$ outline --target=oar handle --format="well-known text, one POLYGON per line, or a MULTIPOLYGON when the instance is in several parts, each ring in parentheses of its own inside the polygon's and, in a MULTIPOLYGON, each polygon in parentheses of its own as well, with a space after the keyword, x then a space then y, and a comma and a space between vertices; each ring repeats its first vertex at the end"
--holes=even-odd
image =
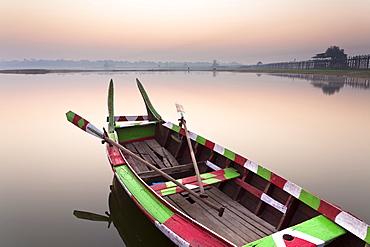
POLYGON ((190 155, 193 163, 194 169, 196 173, 197 178, 200 190, 200 197, 206 198, 209 196, 205 193, 204 189, 201 179, 199 169, 192 146, 189 134, 187 129, 186 122, 182 119, 181 121, 184 127, 186 137, 189 148, 190 155))
POLYGON ((208 196, 205 192, 202 184, 199 170, 194 153, 189 135, 186 124, 185 117, 185 113, 184 108, 182 104, 178 102, 176 102, 175 105, 176 105, 176 109, 179 115, 180 127, 184 126, 185 133, 189 149, 190 154, 193 164, 196 175, 198 182, 200 190, 200 197, 207 198, 208 196))
POLYGON ((192 195, 196 197, 209 206, 213 208, 219 212, 219 216, 222 216, 225 208, 221 207, 219 207, 211 202, 205 199, 176 180, 169 175, 159 169, 150 163, 146 161, 139 156, 133 153, 118 143, 112 140, 106 136, 102 137, 107 143, 116 147, 120 149, 123 153, 128 155, 147 166, 170 181, 171 181, 184 190, 188 192, 192 195))

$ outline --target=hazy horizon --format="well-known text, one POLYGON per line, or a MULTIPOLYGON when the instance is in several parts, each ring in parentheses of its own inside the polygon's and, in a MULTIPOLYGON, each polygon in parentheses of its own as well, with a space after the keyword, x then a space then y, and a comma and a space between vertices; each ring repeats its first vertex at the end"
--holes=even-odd
POLYGON ((58 1, 37 0, 33 1, 19 0, 1 0, 0 20, 3 25, 0 29, 0 61, 31 59, 57 60, 62 58, 66 60, 81 60, 158 61, 189 62, 218 60, 223 63, 237 62, 243 64, 255 64, 260 61, 264 63, 299 60, 308 60, 317 53, 324 52, 328 46, 336 45, 344 49, 349 56, 370 54, 370 27, 370 0, 339 1, 325 0, 326 1, 310 0, 297 1, 289 0, 276 1, 208 0, 199 1, 159 0, 154 2, 141 0, 84 0, 74 1, 70 0, 58 1))

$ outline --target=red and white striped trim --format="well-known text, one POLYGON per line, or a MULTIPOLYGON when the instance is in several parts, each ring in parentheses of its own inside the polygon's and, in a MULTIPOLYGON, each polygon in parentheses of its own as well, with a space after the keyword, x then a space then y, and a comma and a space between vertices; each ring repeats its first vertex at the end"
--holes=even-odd
POLYGON ((121 121, 143 121, 148 120, 148 116, 144 115, 140 115, 142 116, 116 116, 114 117, 114 121, 118 122, 121 121))

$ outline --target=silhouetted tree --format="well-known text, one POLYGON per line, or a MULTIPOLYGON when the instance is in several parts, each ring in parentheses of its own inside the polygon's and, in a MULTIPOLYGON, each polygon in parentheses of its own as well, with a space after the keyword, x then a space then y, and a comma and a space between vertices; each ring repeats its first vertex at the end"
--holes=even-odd
POLYGON ((328 58, 329 57, 334 60, 345 59, 347 58, 347 54, 344 53, 344 49, 341 49, 337 46, 331 46, 326 50, 325 54, 328 58))
POLYGON ((331 46, 326 50, 325 55, 326 57, 330 57, 331 59, 330 64, 330 68, 335 69, 345 69, 348 67, 347 60, 347 54, 344 53, 344 49, 342 49, 337 46, 331 46))
POLYGON ((218 64, 217 60, 213 60, 213 62, 212 67, 215 68, 219 66, 219 62, 218 64))

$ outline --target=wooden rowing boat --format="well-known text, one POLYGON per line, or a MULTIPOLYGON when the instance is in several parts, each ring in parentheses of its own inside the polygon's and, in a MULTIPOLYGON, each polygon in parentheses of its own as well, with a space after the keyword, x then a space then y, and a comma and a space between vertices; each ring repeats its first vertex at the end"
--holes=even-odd
POLYGON ((370 243, 370 229, 368 224, 333 204, 308 191, 254 162, 218 144, 187 130, 184 111, 182 105, 178 103, 176 105, 180 118, 179 124, 164 121, 152 105, 142 84, 137 79, 137 84, 144 100, 148 114, 144 116, 114 116, 113 105, 113 81, 110 82, 108 94, 108 131, 102 132, 85 119, 70 111, 66 114, 68 120, 85 131, 103 140, 106 144, 107 156, 114 174, 115 187, 121 186, 136 206, 165 238, 162 245, 167 247, 168 241, 178 246, 237 246, 252 247, 289 246, 342 246, 365 247, 370 243))

